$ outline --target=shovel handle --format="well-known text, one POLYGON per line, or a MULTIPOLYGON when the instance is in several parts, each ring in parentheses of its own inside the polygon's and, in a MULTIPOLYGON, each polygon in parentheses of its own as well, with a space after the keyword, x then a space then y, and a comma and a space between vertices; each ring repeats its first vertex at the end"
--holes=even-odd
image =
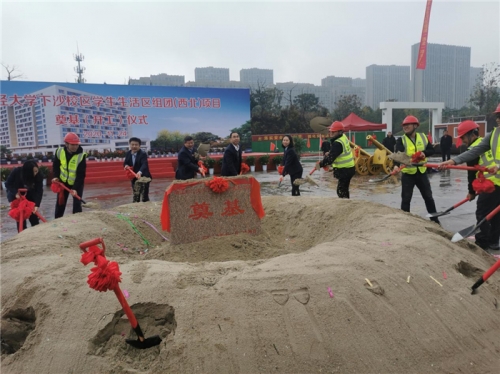
MULTIPOLYGON (((472 166, 450 165, 443 165, 442 167, 445 169, 454 169, 459 170, 478 171, 487 172, 491 171, 491 168, 489 168, 482 166, 478 165, 472 166)), ((427 164, 420 165, 430 168, 438 168, 440 164, 429 163, 425 163, 427 164)))
POLYGON ((34 213, 36 214, 35 215, 41 220, 42 220, 42 222, 46 223, 47 221, 38 211, 34 213))
POLYGON ((465 203, 470 201, 469 198, 465 197, 467 198, 465 198, 459 202, 454 205, 453 205, 452 209, 454 209, 464 204, 465 203))
POLYGON ((485 217, 486 220, 489 221, 499 212, 500 212, 500 205, 498 206, 485 217))
MULTIPOLYGON (((123 296, 123 293, 119 286, 116 286, 113 290, 125 313, 126 314, 131 326, 135 330, 138 325, 137 320, 135 317, 134 313, 130 307, 125 299, 125 296, 123 296)), ((142 335, 142 330, 141 332, 141 336, 139 336, 139 339, 144 340, 144 335, 142 335)))
POLYGON ((480 286, 495 272, 500 268, 500 259, 496 261, 496 263, 485 272, 472 287, 472 291, 474 292, 480 286))
POLYGON ((82 251, 83 252, 87 252, 87 248, 93 246, 100 244, 102 244, 103 256, 105 255, 105 244, 102 238, 95 238, 88 241, 82 243, 81 242, 79 246, 82 251))
POLYGON ((55 182, 53 183, 58 183, 61 187, 70 193, 71 195, 79 200, 84 204, 86 204, 85 199, 84 201, 81 197, 76 194, 77 195, 72 195, 71 193, 71 189, 70 189, 62 183, 60 182, 55 182))

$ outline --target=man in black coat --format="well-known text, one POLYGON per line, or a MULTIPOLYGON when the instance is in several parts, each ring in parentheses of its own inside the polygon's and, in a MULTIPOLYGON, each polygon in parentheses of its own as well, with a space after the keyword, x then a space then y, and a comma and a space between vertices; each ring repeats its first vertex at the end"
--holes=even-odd
POLYGON ((382 144, 383 145, 390 151, 393 152, 395 152, 396 140, 392 133, 392 132, 388 131, 387 136, 383 139, 382 144))
POLYGON ((240 142, 240 135, 236 132, 231 132, 230 137, 230 143, 226 148, 224 152, 222 164, 221 175, 224 176, 235 176, 239 175, 241 170, 242 156, 242 150, 239 144, 240 142))
MULTIPOLYGON (((152 178, 149 169, 148 162, 148 158, 147 153, 141 150, 141 141, 138 137, 133 137, 129 139, 129 146, 130 150, 126 154, 124 162, 124 169, 130 168, 140 177, 152 178)), ((143 183, 142 191, 143 198, 143 202, 149 201, 149 190, 150 182, 146 182, 148 183, 143 183)), ((131 179, 132 188, 134 191, 134 185, 138 178, 131 179)), ((134 202, 140 202, 137 199, 134 193, 134 202)), ((140 200, 140 195, 138 197, 140 200)))
POLYGON ((197 172, 201 173, 201 169, 198 164, 198 161, 195 155, 194 143, 194 139, 190 136, 186 136, 184 139, 184 145, 181 149, 178 154, 178 163, 176 172, 175 179, 180 180, 186 180, 195 178, 197 172))
POLYGON ((448 136, 448 131, 445 130, 440 140, 440 145, 442 156, 442 160, 443 162, 451 159, 451 150, 453 142, 452 138, 449 134, 448 136))

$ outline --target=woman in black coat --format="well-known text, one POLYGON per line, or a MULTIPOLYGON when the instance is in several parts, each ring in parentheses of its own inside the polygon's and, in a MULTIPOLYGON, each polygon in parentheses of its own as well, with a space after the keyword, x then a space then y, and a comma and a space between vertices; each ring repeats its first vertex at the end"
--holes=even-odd
MULTIPOLYGON (((32 214, 28 218, 32 227, 39 224, 39 220, 38 216, 34 214, 39 208, 43 197, 43 178, 39 172, 38 165, 35 161, 26 161, 23 166, 13 169, 6 181, 5 185, 7 192, 7 198, 9 202, 11 202, 18 198, 18 189, 23 188, 27 188, 26 198, 27 200, 35 203, 35 207, 32 214)), ((26 229, 27 224, 25 219, 23 222, 23 229, 26 229)), ((18 228, 19 230, 19 223, 17 223, 18 228)))
POLYGON ((282 174, 283 177, 289 174, 290 176, 292 187, 292 196, 300 196, 299 186, 294 185, 294 180, 302 178, 303 168, 301 164, 298 156, 294 148, 293 142, 293 138, 289 135, 285 135, 282 139, 282 146, 284 150, 283 162, 282 165, 284 166, 282 174))

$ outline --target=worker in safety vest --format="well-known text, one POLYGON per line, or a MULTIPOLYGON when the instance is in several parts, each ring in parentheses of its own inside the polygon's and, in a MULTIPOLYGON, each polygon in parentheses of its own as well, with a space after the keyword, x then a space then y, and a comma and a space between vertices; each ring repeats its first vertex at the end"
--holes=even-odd
MULTIPOLYGON (((483 138, 479 143, 465 152, 452 159, 439 164, 439 168, 443 170, 446 165, 457 165, 466 162, 481 160, 485 166, 492 168, 491 173, 484 176, 493 182, 495 189, 492 193, 482 193, 478 199, 476 214, 476 218, 479 222, 500 204, 500 176, 498 172, 500 161, 500 103, 495 110, 497 127, 483 138)), ((476 235, 476 243, 484 249, 499 250, 500 228, 500 216, 494 216, 489 222, 485 222, 481 227, 481 234, 476 235)))
MULTIPOLYGON (((52 181, 54 182, 58 181, 62 183, 71 190, 73 196, 77 195, 81 198, 83 197, 84 181, 86 174, 86 158, 87 154, 83 152, 83 149, 80 145, 80 140, 77 134, 70 132, 64 137, 65 146, 57 149, 55 155, 53 166, 53 171, 54 177, 52 181)), ((55 214, 55 218, 63 217, 69 195, 69 191, 64 190, 64 201, 56 200, 55 214)), ((82 212, 82 207, 80 199, 73 197, 73 214, 82 212)))
POLYGON ((344 126, 340 121, 335 121, 329 128, 329 134, 331 145, 329 152, 325 154, 323 161, 318 161, 318 167, 323 167, 332 165, 333 169, 333 176, 338 179, 337 194, 339 198, 350 198, 349 189, 350 182, 355 173, 355 163, 349 140, 344 134, 344 126))
MULTIPOLYGON (((436 213, 436 207, 427 173, 427 168, 422 166, 417 166, 405 165, 405 167, 400 169, 402 173, 401 180, 402 188, 401 199, 402 197, 401 208, 403 211, 410 212, 410 208, 414 187, 418 188, 424 200, 426 207, 428 213, 436 213)), ((419 125, 419 121, 416 117, 409 115, 404 119, 402 124, 404 135, 397 140, 396 145, 396 152, 401 152, 411 157, 413 162, 420 163, 425 163, 428 157, 435 153, 432 145, 425 134, 415 132, 419 125)), ((439 219, 432 216, 431 220, 439 224, 439 219)), ((396 165, 394 170, 399 171, 399 166, 396 165)))

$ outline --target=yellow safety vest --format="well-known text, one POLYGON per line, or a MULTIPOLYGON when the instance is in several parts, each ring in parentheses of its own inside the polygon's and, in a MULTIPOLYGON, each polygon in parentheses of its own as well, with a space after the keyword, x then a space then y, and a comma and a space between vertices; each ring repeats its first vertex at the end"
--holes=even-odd
MULTIPOLYGON (((492 150, 490 150, 482 154, 479 158, 479 165, 486 167, 492 167, 496 165, 495 159, 494 159, 492 150)), ((496 174, 492 174, 485 172, 483 174, 485 178, 486 178, 492 181, 495 185, 500 186, 500 180, 497 176, 496 174)), ((468 150, 476 146, 481 142, 482 138, 478 137, 468 148, 468 150)), ((492 137, 496 134, 494 133, 493 132, 492 137)), ((479 171, 478 173, 475 175, 479 175, 479 171)))
POLYGON ((59 179, 64 182, 69 184, 70 186, 74 185, 76 178, 76 171, 78 166, 87 154, 83 152, 84 153, 73 154, 71 158, 68 163, 64 149, 60 147, 56 151, 56 156, 60 161, 60 175, 59 179))
MULTIPOLYGON (((405 134, 402 138, 402 142, 405 149, 405 153, 411 158, 416 152, 421 151, 423 152, 426 148, 428 143, 428 137, 421 133, 416 133, 415 139, 415 143, 405 134)), ((416 174, 417 171, 417 167, 405 165, 407 166, 400 171, 407 174, 416 174)), ((422 166, 421 165, 418 169, 421 173, 425 173, 427 168, 422 166)), ((427 157, 421 162, 426 163, 427 161, 427 157)))
POLYGON ((355 163, 350 144, 348 138, 344 134, 334 141, 341 143, 343 148, 343 152, 336 158, 332 164, 333 168, 345 168, 354 167, 355 163))

